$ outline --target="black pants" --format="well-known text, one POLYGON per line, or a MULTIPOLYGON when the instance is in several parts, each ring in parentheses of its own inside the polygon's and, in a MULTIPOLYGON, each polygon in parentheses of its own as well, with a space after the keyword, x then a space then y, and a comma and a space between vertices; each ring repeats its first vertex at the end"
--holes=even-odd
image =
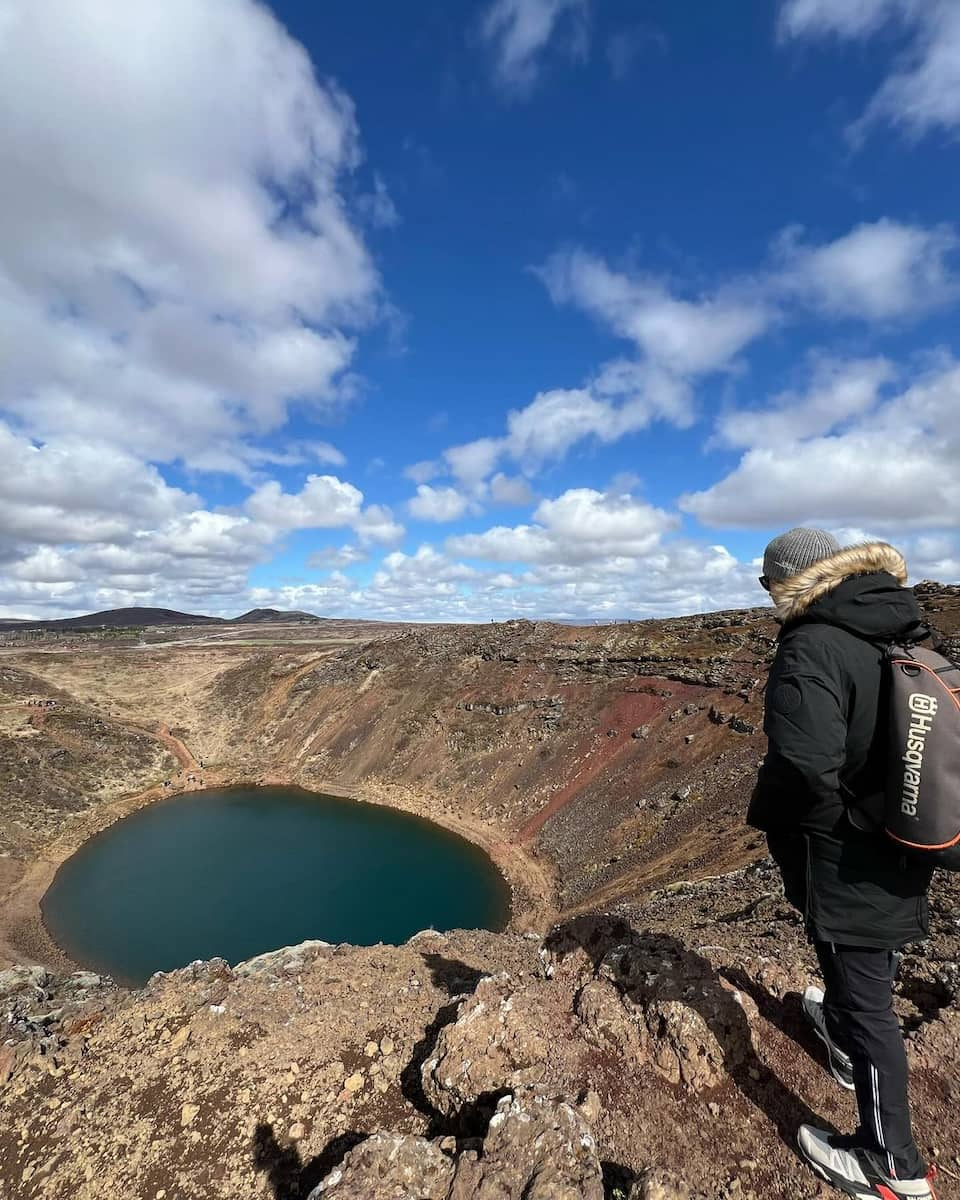
POLYGON ((877 1153, 886 1170, 895 1178, 916 1178, 926 1170, 912 1136, 907 1087, 907 1062, 903 1037, 892 1004, 892 988, 899 957, 894 951, 841 945, 819 941, 814 943, 825 983, 824 1012, 829 1036, 851 1059, 860 1119, 857 1141, 877 1153))

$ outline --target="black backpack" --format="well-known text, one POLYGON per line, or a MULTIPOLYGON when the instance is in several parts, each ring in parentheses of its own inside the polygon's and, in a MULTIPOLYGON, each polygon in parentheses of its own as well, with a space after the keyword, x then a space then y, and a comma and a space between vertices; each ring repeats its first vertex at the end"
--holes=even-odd
POLYGON ((960 667, 935 650, 895 644, 885 647, 885 688, 887 715, 887 767, 882 819, 883 831, 910 854, 944 870, 960 871, 960 667))

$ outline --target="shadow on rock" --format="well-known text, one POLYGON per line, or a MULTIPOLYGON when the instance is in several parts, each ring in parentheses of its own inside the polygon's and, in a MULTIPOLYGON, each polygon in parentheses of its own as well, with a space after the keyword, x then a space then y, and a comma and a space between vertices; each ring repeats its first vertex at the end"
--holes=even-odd
MULTIPOLYGON (((601 914, 576 917, 556 927, 544 942, 544 960, 547 970, 562 970, 565 960, 586 955, 597 983, 611 983, 645 1025, 649 1039, 647 1050, 651 1063, 667 1080, 700 1090, 720 1085, 726 1074, 750 1103, 774 1122, 781 1137, 795 1154, 794 1141, 798 1126, 803 1123, 832 1128, 787 1087, 757 1055, 753 1045, 748 1009, 758 1007, 747 990, 724 978, 708 960, 670 935, 638 932, 623 920, 601 914)), ((578 1003, 582 1008, 590 1004, 589 982, 581 991, 578 1003)))
POLYGON ((442 1030, 457 1019, 459 1000, 454 1000, 439 1009, 430 1025, 426 1028, 424 1036, 414 1046, 411 1058, 400 1074, 400 1088, 405 1099, 429 1120, 427 1137, 437 1137, 446 1134, 448 1122, 444 1116, 428 1098, 423 1087, 422 1068, 435 1049, 442 1030))
POLYGON ((605 1160, 601 1164, 604 1200, 618 1200, 631 1196, 632 1190, 638 1178, 637 1173, 624 1165, 605 1160))
POLYGON ((257 1171, 266 1174, 275 1200, 305 1200, 314 1187, 342 1162, 350 1150, 366 1140, 367 1134, 355 1131, 348 1131, 331 1139, 320 1153, 304 1164, 296 1145, 281 1145, 269 1123, 261 1123, 256 1129, 253 1140, 253 1162, 257 1171))
POLYGON ((426 952, 421 955, 431 975, 432 983, 451 996, 459 996, 472 991, 487 973, 458 960, 445 957, 437 953, 426 952))
POLYGON ((724 975, 738 990, 750 996, 761 1016, 810 1057, 819 1067, 829 1070, 829 1062, 826 1050, 815 1033, 803 1010, 801 993, 795 990, 785 992, 779 1000, 761 986, 744 971, 739 969, 726 969, 724 975))
POLYGON ((429 1120, 425 1135, 428 1139, 454 1135, 459 1141, 481 1138, 499 1102, 510 1091, 506 1087, 480 1095, 473 1103, 464 1104, 454 1116, 441 1112, 426 1094, 423 1081, 423 1066, 434 1053, 443 1030, 457 1020, 461 1002, 486 974, 457 960, 446 959, 436 954, 423 954, 424 959, 433 974, 435 983, 447 989, 455 997, 439 1009, 423 1036, 414 1046, 410 1060, 401 1072, 400 1087, 404 1098, 429 1120), (463 985, 453 989, 454 981, 463 985), (439 975, 446 981, 441 983, 439 975))

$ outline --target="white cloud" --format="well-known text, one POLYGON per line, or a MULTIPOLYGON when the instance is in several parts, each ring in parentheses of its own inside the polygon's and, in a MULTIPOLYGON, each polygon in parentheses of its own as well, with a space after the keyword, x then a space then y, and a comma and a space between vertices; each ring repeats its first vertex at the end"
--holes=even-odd
POLYGON ((366 545, 371 544, 388 545, 398 542, 404 536, 405 530, 402 524, 396 521, 389 506, 373 503, 363 510, 354 522, 354 527, 361 542, 366 545))
POLYGON ((647 363, 617 360, 607 364, 585 387, 540 392, 527 407, 509 412, 505 437, 488 437, 446 449, 443 456, 452 474, 475 497, 510 503, 527 503, 529 487, 522 479, 513 482, 510 500, 501 499, 506 495, 503 471, 487 481, 504 457, 520 465, 527 474, 535 474, 545 463, 562 459, 576 444, 591 437, 606 445, 643 429, 659 418, 682 428, 693 422, 692 391, 686 382, 647 363))
POLYGON ((884 219, 871 224, 862 224, 832 242, 819 246, 803 246, 798 230, 787 230, 779 238, 775 249, 782 263, 777 286, 829 314, 880 320, 917 315, 956 298, 959 284, 948 260, 955 256, 960 242, 952 229, 943 226, 927 229, 884 219))
POLYGON ((481 35, 493 51, 497 83, 509 94, 522 96, 530 92, 538 80, 544 52, 551 42, 564 42, 563 47, 570 56, 582 59, 586 54, 588 42, 588 0, 493 0, 484 15, 481 26, 481 35))
MULTIPOLYGON (((202 570, 204 563, 213 565, 224 562, 235 562, 239 569, 262 558, 277 535, 278 527, 269 523, 253 520, 245 516, 197 509, 140 538, 134 548, 146 554, 156 551, 177 559, 191 560, 189 570, 202 570)), ((98 549, 103 564, 113 559, 116 548, 109 546, 98 549)))
POLYGON ((782 38, 830 35, 849 38, 863 37, 873 33, 890 17, 906 12, 914 6, 912 0, 785 0, 779 16, 779 32, 782 38))
POLYGON ((839 315, 870 321, 909 317, 953 301, 960 289, 954 261, 960 242, 953 228, 944 225, 928 228, 883 219, 862 224, 829 242, 804 244, 800 227, 785 228, 773 242, 772 261, 753 274, 744 274, 691 299, 680 296, 664 281, 644 273, 615 271, 601 259, 579 248, 555 254, 539 272, 554 302, 573 304, 596 317, 616 334, 634 342, 648 368, 655 365, 667 378, 687 378, 728 369, 742 351, 776 324, 795 316, 798 305, 832 316, 839 315))
POLYGON ((197 498, 167 485, 157 470, 121 451, 95 441, 67 443, 56 446, 38 446, 14 432, 0 420, 0 535, 22 541, 51 544, 62 542, 128 541, 139 530, 168 520, 199 502, 197 498))
POLYGON ((347 463, 346 457, 340 450, 328 442, 312 440, 298 442, 296 448, 303 457, 300 461, 307 458, 326 465, 343 466, 347 463))
POLYGON ((506 450, 514 460, 534 464, 561 458, 579 441, 592 436, 604 443, 614 442, 649 425, 656 418, 681 427, 692 423, 692 407, 689 389, 683 382, 644 363, 617 360, 607 365, 582 389, 560 389, 540 394, 524 409, 509 413, 506 450))
POLYGON ((819 438, 794 446, 752 449, 746 454, 734 473, 705 491, 681 498, 681 506, 706 524, 717 526, 757 526, 838 520, 902 524, 929 522, 939 512, 939 505, 950 504, 955 512, 960 501, 960 489, 947 479, 931 486, 931 470, 944 469, 947 464, 935 462, 929 454, 918 454, 914 445, 892 442, 884 435, 860 431, 843 437, 819 438))
POLYGON ((464 487, 472 491, 482 489, 485 481, 494 469, 503 451, 503 440, 486 437, 472 442, 450 447, 443 452, 450 471, 464 487))
POLYGON ((265 483, 249 496, 245 503, 246 512, 255 520, 278 531, 309 528, 333 528, 352 524, 359 518, 364 494, 354 486, 330 475, 310 475, 301 491, 295 494, 285 493, 276 481, 265 483))
MULTIPOLYGON (((798 228, 786 230, 774 241, 771 259, 760 269, 690 298, 679 296, 666 282, 644 273, 616 271, 600 258, 579 248, 556 253, 538 272, 555 303, 577 305, 634 345, 640 357, 610 360, 583 386, 542 391, 525 407, 508 413, 505 433, 448 448, 443 455, 449 471, 472 497, 485 498, 489 478, 505 459, 518 464, 526 475, 534 475, 548 462, 560 460, 585 439, 609 445, 660 420, 684 429, 695 420, 693 386, 701 376, 734 370, 747 347, 778 325, 812 312, 869 321, 907 319, 951 301, 960 291, 952 260, 960 241, 950 227, 921 228, 886 219, 861 225, 828 243, 803 243, 798 228)), ((781 407, 791 410, 789 420, 822 425, 834 404, 850 416, 884 380, 823 379, 826 395, 809 397, 802 418, 789 395, 781 407)), ((443 472, 438 462, 424 462, 407 470, 421 484, 443 472)), ((771 432, 783 424, 784 415, 769 414, 762 421, 771 432)), ((750 418, 740 413, 723 426, 736 438, 736 427, 750 418)))
POLYGON ((882 121, 901 127, 909 134, 917 137, 937 128, 951 130, 960 125, 960 7, 955 0, 787 0, 780 13, 779 29, 782 39, 832 36, 851 39, 866 38, 878 32, 889 21, 896 21, 910 31, 907 49, 871 99, 863 116, 849 129, 854 138, 860 138, 868 127, 882 121))
MULTIPOLYGON (((182 511, 152 528, 138 529, 133 519, 124 526, 90 530, 98 538, 58 547, 21 543, 0 580, 0 611, 57 615, 144 603, 177 608, 199 606, 222 611, 224 607, 234 610, 246 601, 247 572, 252 565, 268 558, 277 532, 244 516, 198 510, 182 511)), ((60 522, 60 539, 70 530, 69 522, 60 522)))
POLYGON ((374 192, 360 197, 358 201, 358 208, 362 215, 374 226, 378 228, 390 228, 396 226, 400 221, 399 213, 390 195, 385 183, 378 173, 374 175, 374 192))
MULTIPOLYGON (((362 492, 334 476, 309 476, 300 492, 285 493, 274 480, 257 487, 239 511, 214 512, 198 506, 199 499, 167 486, 155 469, 122 457, 109 448, 90 448, 90 454, 62 455, 4 435, 0 424, 0 466, 13 466, 13 471, 0 470, 0 539, 6 584, 0 579, 0 610, 16 616, 27 605, 67 613, 134 604, 158 604, 176 608, 191 604, 216 613, 249 606, 248 573, 253 565, 270 560, 283 533, 296 529, 352 528, 362 545, 396 543, 405 532, 386 506, 363 506, 362 492)), ((348 545, 328 556, 319 551, 311 565, 349 565, 367 558, 366 550, 348 545)))
MULTIPOLYGON (((344 198, 357 190, 344 180, 362 161, 353 105, 334 84, 319 81, 307 55, 263 5, 247 0, 171 0, 161 5, 118 5, 108 0, 49 0, 41 7, 0 0, 0 160, 17 166, 5 174, 0 242, 0 407, 11 423, 0 420, 0 552, 7 584, 0 603, 72 611, 133 603, 207 606, 215 611, 247 605, 247 571, 270 558, 286 530, 351 528, 363 545, 395 543, 405 532, 387 507, 365 504, 360 490, 334 475, 312 474, 289 493, 263 469, 316 464, 344 467, 343 452, 321 438, 282 436, 293 402, 306 424, 339 412, 358 390, 349 370, 358 331, 385 310, 378 274, 344 198), (246 502, 229 511, 210 511, 201 498, 167 483, 157 464, 233 474, 251 489, 246 502)), ((384 225, 395 218, 384 184, 374 175, 373 193, 353 206, 363 219, 384 225)))
POLYGON ((403 475, 418 484, 427 483, 438 476, 444 473, 443 463, 432 460, 425 460, 410 465, 404 469, 403 475))
POLYGON ((721 545, 706 546, 688 542, 669 542, 638 556, 613 555, 600 559, 543 562, 517 571, 476 568, 457 559, 430 546, 422 546, 413 554, 389 554, 368 585, 358 586, 336 571, 320 583, 254 590, 252 602, 284 608, 301 608, 329 615, 355 614, 389 620, 482 621, 515 617, 611 618, 660 616, 763 603, 753 564, 741 563, 721 545))
POLYGON ((622 337, 632 340, 648 361, 679 375, 696 375, 725 368, 737 354, 771 325, 776 312, 761 291, 729 288, 690 300, 674 297, 662 281, 642 274, 628 275, 612 270, 602 259, 577 248, 554 255, 540 272, 554 303, 572 303, 600 319, 622 337))
POLYGON ((367 560, 369 556, 366 550, 358 546, 349 544, 338 547, 326 547, 316 551, 309 555, 305 564, 308 568, 318 570, 351 566, 367 560))
POLYGON ((479 572, 466 564, 454 562, 430 545, 421 545, 413 555, 396 550, 384 558, 381 570, 374 575, 374 586, 382 587, 388 583, 392 586, 406 582, 416 587, 428 577, 431 585, 442 584, 446 585, 476 579, 479 572))
MULTIPOLYGON (((681 497, 680 507, 710 526, 766 527, 788 522, 793 525, 807 521, 863 526, 884 532, 946 528, 960 525, 960 481, 954 468, 960 449, 960 428, 955 417, 960 409, 960 367, 949 362, 878 406, 864 404, 861 414, 840 431, 827 435, 818 428, 823 421, 809 421, 810 411, 806 402, 754 417, 757 434, 734 471, 708 489, 681 497), (793 439, 768 445, 770 430, 778 424, 793 439)), ((734 427, 741 443, 747 441, 751 422, 746 417, 734 427)))
POLYGON ((771 407, 762 410, 740 409, 721 414, 717 422, 717 440, 725 445, 737 447, 764 446, 775 450, 803 438, 829 432, 845 422, 868 412, 877 404, 881 387, 894 377, 894 368, 886 359, 842 361, 823 359, 816 363, 813 380, 807 394, 800 396, 793 392, 786 392, 774 398, 771 407))
POLYGON ((186 460, 199 469, 243 471, 249 459, 244 440, 281 427, 293 396, 323 413, 338 403, 338 380, 354 353, 350 330, 374 315, 379 286, 377 273, 338 192, 338 179, 359 161, 353 106, 341 92, 316 80, 308 56, 263 7, 248 0, 171 0, 161 5, 118 5, 102 0, 51 0, 40 6, 0 0, 0 104, 7 116, 0 128, 0 160, 7 163, 0 242, 0 323, 4 369, 0 383, 0 408, 14 413, 29 433, 45 441, 88 435, 91 428, 120 449, 152 461, 186 460))
POLYGON ((443 523, 458 519, 468 510, 470 503, 468 498, 452 487, 433 487, 427 484, 422 484, 418 486, 416 495, 409 501, 407 506, 411 516, 421 520, 443 523))
POLYGON ((534 525, 496 526, 482 533, 451 537, 447 542, 448 552, 464 557, 503 562, 540 563, 582 563, 618 557, 634 557, 648 553, 658 545, 662 535, 679 524, 677 517, 627 495, 611 495, 587 488, 569 489, 556 499, 541 501, 533 515, 534 525))
POLYGON ((508 476, 500 472, 493 476, 489 485, 489 495, 492 503, 508 506, 522 507, 533 503, 534 495, 527 480, 518 476, 508 476))
POLYGON ((516 460, 537 463, 564 456, 571 446, 591 434, 605 440, 612 440, 612 411, 609 405, 594 399, 587 388, 559 389, 541 393, 524 409, 511 411, 507 418, 508 433, 502 447, 516 460))
POLYGON ((898 544, 906 556, 911 575, 914 580, 929 579, 940 581, 960 581, 960 538, 953 534, 935 532, 902 539, 898 544))

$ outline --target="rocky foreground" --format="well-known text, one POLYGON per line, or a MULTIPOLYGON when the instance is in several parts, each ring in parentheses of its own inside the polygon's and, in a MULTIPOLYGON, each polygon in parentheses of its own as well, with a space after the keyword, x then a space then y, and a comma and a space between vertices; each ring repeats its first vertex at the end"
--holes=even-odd
MULTIPOLYGON (((828 1075, 819 1044, 803 1023, 798 996, 814 971, 798 919, 782 900, 775 869, 763 862, 725 876, 661 890, 639 907, 569 918, 547 934, 422 933, 403 946, 362 948, 308 942, 232 967, 219 959, 155 977, 141 993, 123 993, 89 973, 56 979, 40 968, 16 967, 0 974, 4 1044, 0 1052, 0 1194, 12 1200, 127 1196, 155 1200, 303 1200, 310 1197, 430 1200, 600 1200, 604 1196, 651 1200, 735 1200, 827 1196, 791 1148, 800 1121, 851 1128, 854 1102, 828 1075)), ((937 885, 933 938, 904 961, 897 1004, 908 1035, 918 1142, 941 1166, 942 1196, 953 1196, 960 1171, 960 888, 948 878, 937 885)))

